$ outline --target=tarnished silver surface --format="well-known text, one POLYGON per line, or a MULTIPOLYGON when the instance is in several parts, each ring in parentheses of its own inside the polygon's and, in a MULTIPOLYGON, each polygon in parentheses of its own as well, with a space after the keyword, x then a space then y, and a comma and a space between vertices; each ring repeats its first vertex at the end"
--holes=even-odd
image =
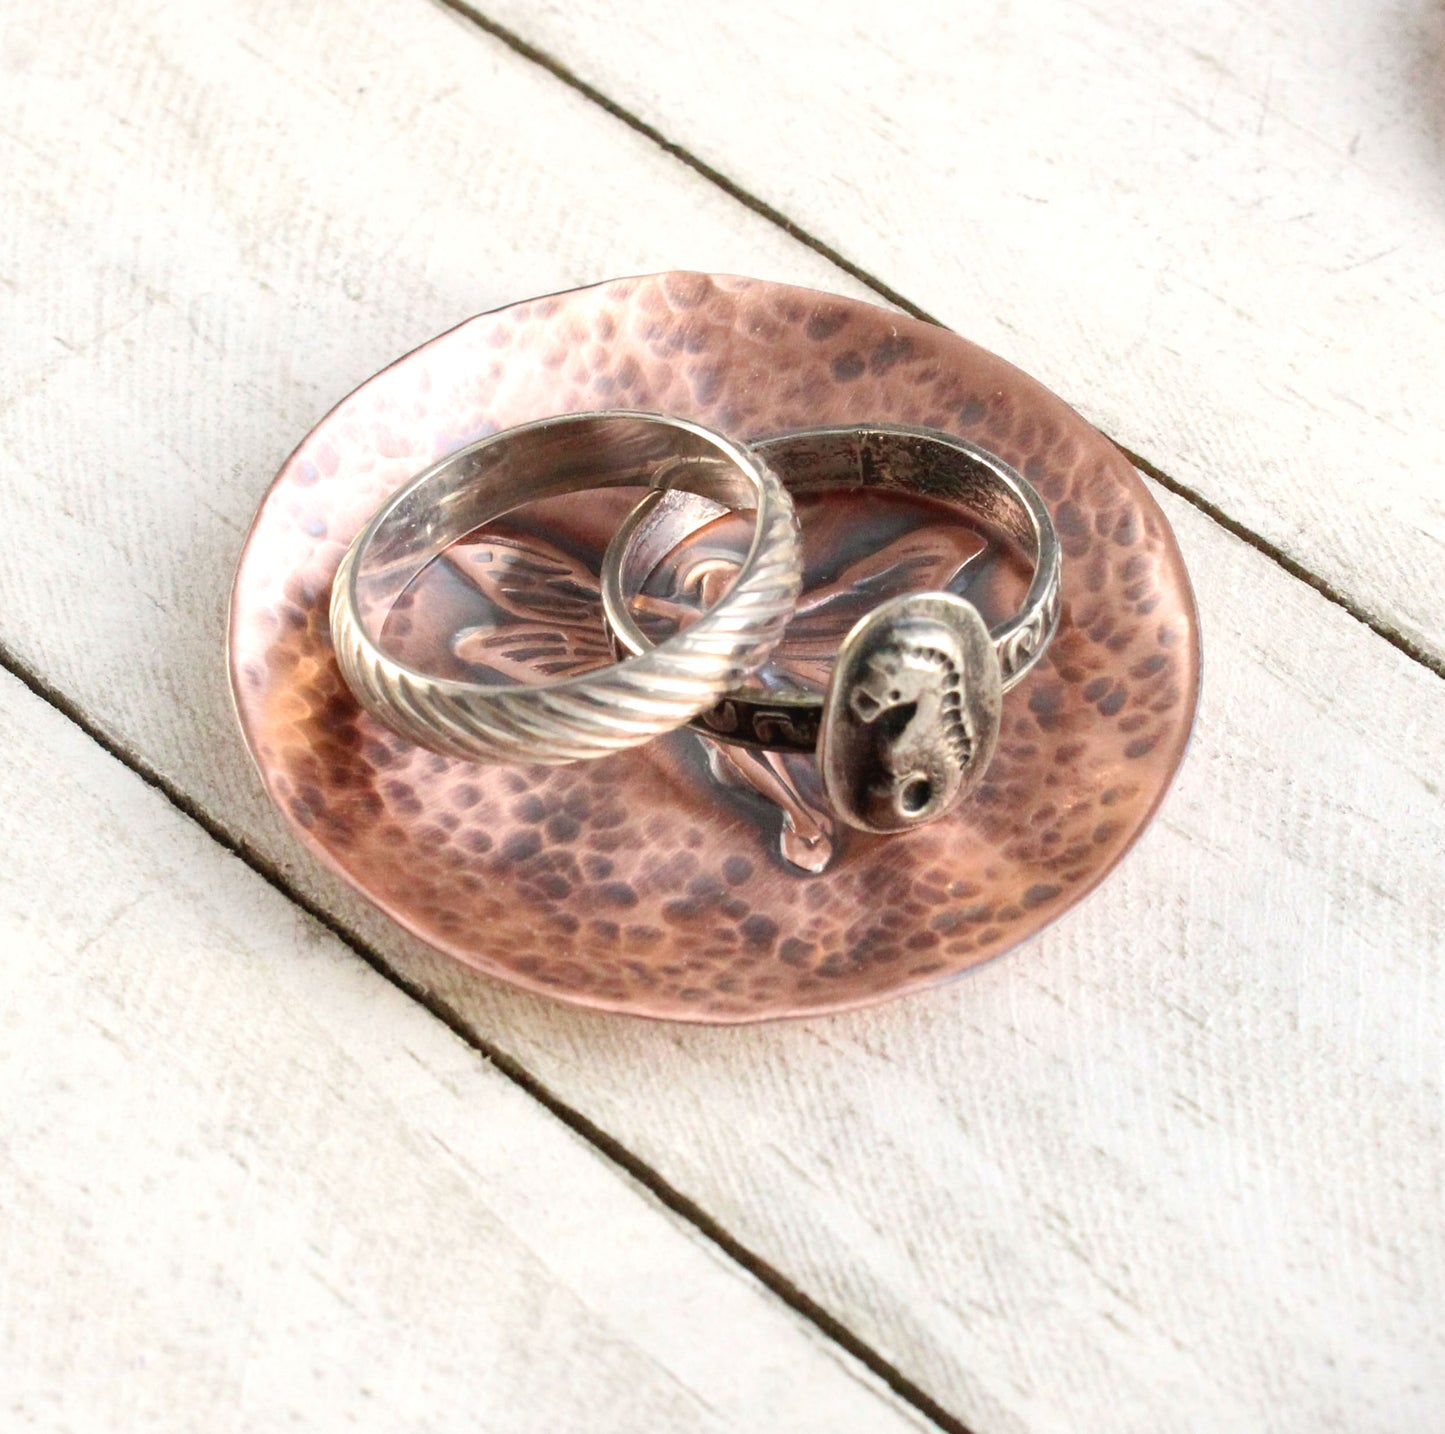
POLYGON ((330 607, 331 634, 342 675, 355 696, 373 716, 410 741, 444 755, 479 761, 557 764, 597 757, 642 743, 683 724, 758 669, 779 642, 798 595, 802 579, 798 532, 791 500, 764 460, 699 424, 654 414, 601 411, 563 416, 508 429, 451 454, 400 489, 377 511, 346 552, 335 576, 330 607), (389 655, 381 646, 382 627, 403 591, 429 562, 458 539, 527 501, 599 488, 636 485, 689 492, 710 506, 757 509, 752 543, 729 589, 695 623, 656 646, 607 668, 532 685, 491 684, 432 676, 389 655))
MULTIPOLYGON (((842 643, 827 695, 787 685, 735 691, 693 721, 692 727, 720 741, 775 752, 818 753, 825 790, 843 821, 867 831, 890 832, 910 829, 942 816, 981 779, 997 736, 1002 692, 1022 678, 1047 648, 1059 620, 1060 550, 1053 522, 1040 496, 1020 474, 982 447, 948 434, 903 426, 802 429, 753 444, 793 494, 876 488, 946 501, 1016 543, 1033 563, 1033 577, 1018 611, 989 632, 971 604, 951 594, 922 594, 884 605, 861 621, 842 643)), ((619 528, 604 558, 601 583, 605 617, 620 651, 648 651, 649 642, 631 610, 649 575, 669 552, 724 509, 696 493, 649 494, 619 528)))
POLYGON ((976 607, 964 599, 948 593, 907 594, 880 606, 857 623, 840 646, 825 702, 817 757, 824 788, 837 814, 855 828, 883 833, 908 830, 944 814, 981 781, 998 741, 1002 703, 1001 666, 988 630, 976 607))

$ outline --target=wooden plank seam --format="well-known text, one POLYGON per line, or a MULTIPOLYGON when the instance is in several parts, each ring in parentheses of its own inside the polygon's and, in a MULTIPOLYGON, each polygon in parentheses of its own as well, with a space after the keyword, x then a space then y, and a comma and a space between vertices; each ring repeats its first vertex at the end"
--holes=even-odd
POLYGON ((109 756, 131 771, 220 846, 284 896, 375 971, 445 1025, 448 1030, 559 1121, 752 1276, 770 1292, 883 1381, 894 1394, 948 1434, 976 1434, 806 1292, 732 1234, 696 1202, 674 1186, 615 1137, 552 1092, 515 1058, 482 1037, 448 1004, 392 966, 381 953, 286 878, 277 865, 247 841, 231 832, 145 759, 118 742, 65 695, 0 642, 0 667, 76 726, 109 756))
MULTIPOLYGON (((757 195, 598 89, 566 64, 462 0, 434 1, 488 34, 522 58, 538 66, 674 158, 901 311, 923 321, 947 328, 942 321, 757 195)), ((1105 433, 1135 467, 1347 613, 1393 647, 1440 677, 1445 679, 1445 660, 1439 660, 1403 631, 1368 612, 1349 595, 1303 565, 1278 544, 1226 513, 1218 504, 1105 433)))

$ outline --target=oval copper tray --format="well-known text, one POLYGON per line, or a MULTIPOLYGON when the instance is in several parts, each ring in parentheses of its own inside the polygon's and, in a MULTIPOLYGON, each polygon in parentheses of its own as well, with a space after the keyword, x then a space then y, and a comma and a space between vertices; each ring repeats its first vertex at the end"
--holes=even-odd
MULTIPOLYGON (((950 332, 859 302, 794 287, 738 278, 672 272, 532 300, 469 320, 370 379, 317 425, 283 467, 258 510, 232 591, 229 664, 241 725, 269 792, 306 844, 410 932, 473 967, 533 991, 605 1010, 694 1021, 737 1022, 842 1010, 933 985, 1016 946, 1081 899, 1119 860, 1154 814, 1184 753, 1200 677, 1196 609, 1169 525, 1127 460, 1075 412, 1023 373, 950 332), (563 768, 490 769, 447 760, 403 743, 360 711, 339 679, 325 618, 331 579, 345 546, 384 496, 440 456, 495 429, 546 416, 601 406, 684 414, 740 438, 824 423, 898 422, 939 428, 979 441, 1025 473, 1048 501, 1064 546, 1063 620, 1046 660, 1005 701, 1003 738, 983 789, 950 817, 906 836, 879 838, 831 830, 802 770, 731 759, 687 732, 603 761, 563 768)), ((390 625, 392 640, 418 642, 454 662, 536 674, 606 660, 590 606, 601 549, 628 500, 616 493, 545 505, 428 570, 390 625), (487 605, 506 608, 511 629, 472 620, 487 605)), ((970 592, 991 617, 1009 563, 976 540, 966 553, 932 514, 901 524, 887 504, 856 522, 805 510, 805 531, 888 532, 864 551, 934 530, 956 590, 970 592)), ((839 574, 813 544, 814 577, 839 574)), ((933 586, 926 562, 897 567, 933 586)))

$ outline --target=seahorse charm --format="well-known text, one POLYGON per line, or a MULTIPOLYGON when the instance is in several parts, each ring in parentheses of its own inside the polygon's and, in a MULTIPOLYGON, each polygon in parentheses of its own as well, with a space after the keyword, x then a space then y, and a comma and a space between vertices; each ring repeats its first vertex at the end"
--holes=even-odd
POLYGON ((852 629, 841 646, 826 699, 819 750, 820 769, 827 794, 839 816, 851 825, 872 832, 901 832, 941 817, 982 779, 998 739, 1002 696, 1001 666, 986 626, 974 605, 949 593, 909 594, 879 606, 852 629))

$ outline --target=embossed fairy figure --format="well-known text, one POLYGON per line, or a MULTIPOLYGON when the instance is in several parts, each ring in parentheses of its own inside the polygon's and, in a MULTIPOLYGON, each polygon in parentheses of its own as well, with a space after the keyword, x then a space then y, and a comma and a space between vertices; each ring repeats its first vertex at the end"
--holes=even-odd
MULTIPOLYGON (((588 671, 614 661, 601 616, 601 597, 590 542, 579 536, 574 544, 549 520, 547 538, 529 524, 505 522, 449 550, 428 578, 427 601, 405 605, 402 631, 389 635, 427 650, 433 671, 440 655, 460 674, 481 668, 522 683, 588 671)), ((902 592, 953 587, 987 544, 951 517, 932 521, 917 505, 869 495, 843 504, 816 497, 800 500, 806 551, 804 592, 783 644, 753 683, 770 692, 823 689, 842 635, 881 602, 902 592)), ((780 814, 779 853, 795 869, 815 873, 826 869, 834 854, 835 828, 810 758, 741 747, 703 734, 692 734, 706 754, 708 772, 718 784, 757 797, 780 814)), ((653 573, 635 607, 638 620, 656 641, 704 611, 730 581, 747 540, 746 523, 723 517, 683 543, 653 573)), ((860 689, 854 701, 903 715, 889 731, 888 760, 903 769, 913 762, 925 783, 930 769, 909 743, 909 717, 936 721, 940 713, 917 711, 919 701, 946 701, 947 684, 925 681, 918 653, 890 667, 881 659, 876 681, 860 689)), ((944 724, 963 743, 969 739, 962 723, 944 724)), ((925 800, 922 787, 904 785, 904 793, 925 800)))

